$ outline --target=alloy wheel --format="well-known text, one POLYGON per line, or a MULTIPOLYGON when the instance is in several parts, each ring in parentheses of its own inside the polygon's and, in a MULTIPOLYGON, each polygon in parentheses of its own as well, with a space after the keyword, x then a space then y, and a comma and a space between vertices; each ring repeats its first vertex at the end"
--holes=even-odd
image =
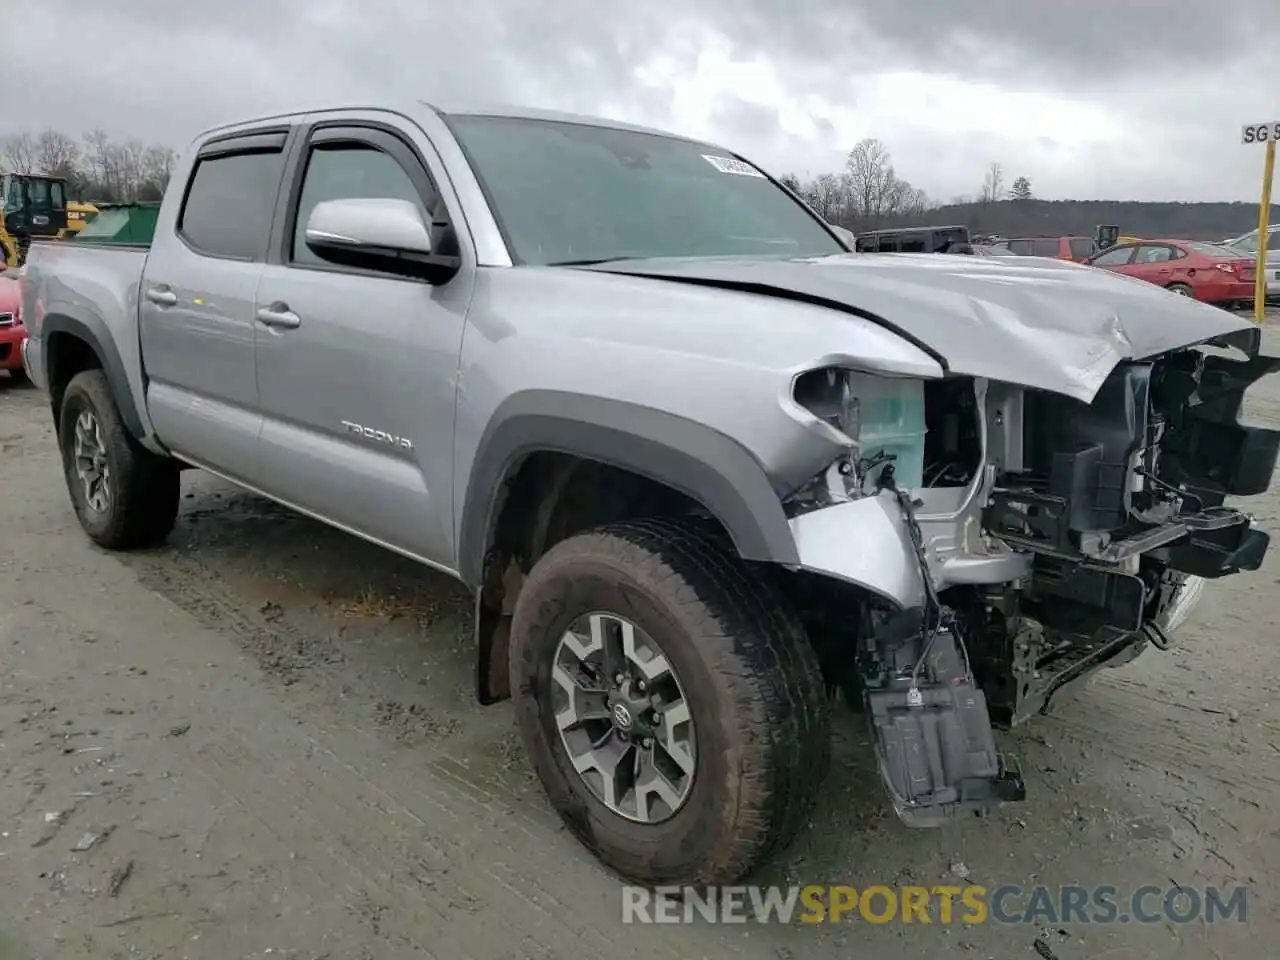
POLYGON ((88 409, 80 413, 75 422, 73 442, 73 453, 76 473, 82 486, 86 505, 96 513, 103 514, 109 509, 111 501, 110 485, 111 473, 100 423, 95 414, 88 409))
POLYGON ((621 616, 595 611, 576 620, 558 643, 552 670, 552 704, 563 747, 577 773, 596 798, 621 817, 640 823, 659 823, 674 815, 688 798, 695 774, 696 748, 692 716, 683 689, 667 657, 641 628, 621 616))

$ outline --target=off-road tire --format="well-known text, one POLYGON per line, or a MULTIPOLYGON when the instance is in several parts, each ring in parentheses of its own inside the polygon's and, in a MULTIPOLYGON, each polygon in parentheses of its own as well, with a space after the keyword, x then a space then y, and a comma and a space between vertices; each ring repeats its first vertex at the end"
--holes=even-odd
POLYGON ((105 374, 100 370, 88 370, 73 376, 64 393, 58 420, 58 434, 66 481, 76 515, 85 533, 96 545, 113 550, 124 550, 158 545, 168 537, 176 521, 180 498, 180 473, 176 464, 143 448, 126 429, 115 403, 105 374), (76 419, 87 408, 98 420, 110 470, 108 508, 100 514, 88 505, 82 483, 77 475, 74 452, 76 419))
POLYGON ((739 560, 725 542, 690 523, 649 520, 611 524, 561 541, 537 561, 522 588, 513 615, 510 676, 518 724, 533 765, 553 805, 570 829, 603 863, 627 879, 651 885, 724 884, 736 881, 793 840, 806 824, 831 760, 829 705, 817 658, 801 623, 768 577, 739 560), (656 641, 676 672, 692 711, 697 741, 694 781, 688 799, 671 818, 659 823, 638 823, 618 815, 598 800, 572 767, 560 737, 551 706, 551 669, 560 638, 575 619, 590 611, 606 611, 629 619, 656 641))

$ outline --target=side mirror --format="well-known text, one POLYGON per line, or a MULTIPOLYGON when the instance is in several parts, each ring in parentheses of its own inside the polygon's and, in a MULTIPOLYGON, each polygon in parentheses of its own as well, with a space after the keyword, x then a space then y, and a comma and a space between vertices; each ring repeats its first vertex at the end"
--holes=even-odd
POLYGON ((385 198, 355 198, 326 201, 316 204, 309 217, 305 229, 305 240, 308 247, 324 260, 341 265, 387 272, 422 279, 434 284, 444 283, 456 274, 461 265, 460 257, 433 253, 431 232, 416 206, 409 201, 385 198))

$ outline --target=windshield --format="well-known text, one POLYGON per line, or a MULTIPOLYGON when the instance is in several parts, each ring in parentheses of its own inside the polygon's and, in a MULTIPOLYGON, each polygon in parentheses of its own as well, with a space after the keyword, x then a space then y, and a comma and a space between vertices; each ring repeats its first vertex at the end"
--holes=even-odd
POLYGON ((545 265, 628 258, 758 255, 813 256, 844 253, 845 249, 811 213, 753 167, 714 147, 664 136, 568 122, 455 115, 447 119, 479 179, 515 259, 524 264, 545 265))

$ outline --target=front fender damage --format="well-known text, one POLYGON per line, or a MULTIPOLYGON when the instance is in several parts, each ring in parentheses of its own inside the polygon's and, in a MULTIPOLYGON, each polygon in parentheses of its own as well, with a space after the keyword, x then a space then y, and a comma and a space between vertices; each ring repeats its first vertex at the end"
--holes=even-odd
POLYGON ((1280 429, 1242 422, 1243 393, 1259 378, 1280 368, 1280 359, 1258 357, 1255 342, 1244 360, 1214 353, 1220 343, 1116 365, 1091 402, 1005 384, 972 382, 981 455, 964 484, 902 491, 841 486, 836 477, 861 477, 857 449, 842 469, 828 471, 827 500, 789 505, 800 570, 861 589, 866 604, 846 634, 855 702, 871 720, 882 777, 900 816, 913 825, 931 825, 1025 795, 1019 771, 996 749, 992 728, 1006 728, 1048 710, 1100 669, 1127 663, 1149 646, 1166 650, 1203 595, 1205 581, 1259 568, 1270 542, 1248 514, 1225 502, 1229 497, 1255 495, 1268 489, 1280 449, 1280 429))

